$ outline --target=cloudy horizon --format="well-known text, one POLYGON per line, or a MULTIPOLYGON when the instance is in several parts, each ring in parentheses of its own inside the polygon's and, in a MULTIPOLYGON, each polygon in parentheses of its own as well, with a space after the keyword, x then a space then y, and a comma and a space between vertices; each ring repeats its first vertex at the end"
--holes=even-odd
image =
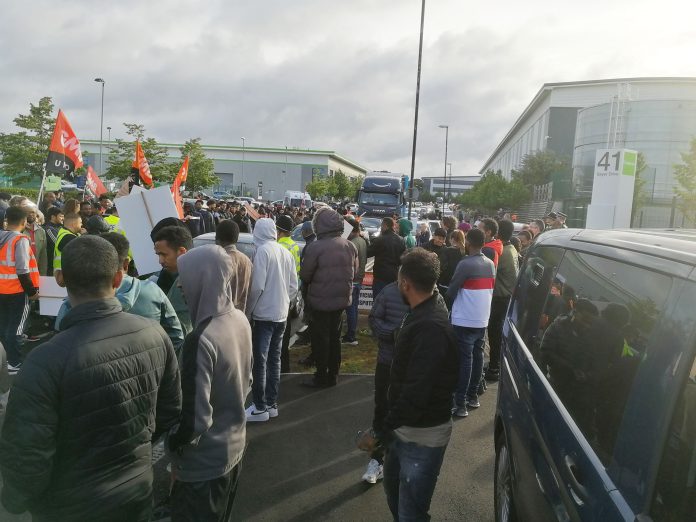
MULTIPOLYGON (((241 145, 241 135, 249 147, 293 147, 332 150, 371 170, 410 173, 420 10, 420 1, 358 0, 347 2, 300 0, 291 3, 274 0, 254 3, 180 0, 146 3, 129 0, 101 5, 92 2, 36 0, 30 8, 14 0, 3 6, 4 30, 0 37, 0 66, 5 78, 0 87, 0 132, 15 132, 13 118, 44 96, 51 96, 57 109, 62 107, 80 139, 99 139, 101 89, 92 79, 105 78, 104 128, 112 126, 112 139, 125 137, 124 121, 144 124, 149 135, 164 143, 181 143, 194 136, 211 145, 241 145)), ((598 0, 550 4, 539 0, 495 4, 427 1, 416 169, 417 177, 441 175, 444 169, 444 123, 450 127, 448 156, 454 176, 475 174, 544 83, 642 76, 696 76, 696 66, 689 59, 696 49, 696 34, 691 26, 694 9, 669 0, 660 3, 620 0, 608 5, 598 0)))

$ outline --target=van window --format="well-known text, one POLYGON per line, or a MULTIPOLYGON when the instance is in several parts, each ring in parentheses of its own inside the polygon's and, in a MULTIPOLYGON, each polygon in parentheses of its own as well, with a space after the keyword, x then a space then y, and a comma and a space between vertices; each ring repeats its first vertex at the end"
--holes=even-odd
POLYGON ((696 359, 692 365, 689 375, 681 391, 670 427, 656 483, 655 498, 651 515, 655 522, 674 522, 696 519, 696 359))
POLYGON ((563 255, 563 248, 539 246, 529 252, 525 262, 520 270, 520 274, 512 303, 510 308, 512 321, 526 345, 535 357, 538 355, 538 347, 546 321, 543 316, 545 304, 554 275, 563 255))
POLYGON ((567 250, 552 283, 550 294, 544 309, 544 332, 539 351, 540 366, 560 399, 603 463, 608 465, 634 379, 650 346, 652 332, 657 325, 671 287, 671 278, 665 275, 597 256, 567 250))

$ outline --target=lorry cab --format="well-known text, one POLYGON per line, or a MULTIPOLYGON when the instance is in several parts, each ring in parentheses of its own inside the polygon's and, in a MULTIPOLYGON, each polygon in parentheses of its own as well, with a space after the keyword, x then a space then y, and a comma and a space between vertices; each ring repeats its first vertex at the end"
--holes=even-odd
POLYGON ((378 175, 369 175, 364 177, 361 187, 356 196, 358 207, 358 214, 362 216, 377 217, 392 217, 394 214, 403 215, 404 205, 404 177, 397 175, 389 175, 382 174, 378 175))
POLYGON ((637 231, 556 230, 543 233, 527 252, 503 327, 500 378, 495 423, 495 513, 497 522, 528 521, 666 522, 696 520, 696 234, 692 231, 637 231))

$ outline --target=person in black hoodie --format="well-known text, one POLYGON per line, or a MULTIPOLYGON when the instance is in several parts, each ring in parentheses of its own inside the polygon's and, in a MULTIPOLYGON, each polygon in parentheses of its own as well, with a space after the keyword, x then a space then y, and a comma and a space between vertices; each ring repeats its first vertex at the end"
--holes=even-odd
POLYGON ((380 234, 368 245, 367 252, 367 258, 375 256, 373 272, 374 277, 372 289, 374 299, 385 286, 390 283, 397 280, 397 276, 401 257, 406 248, 404 239, 394 232, 394 227, 395 221, 391 218, 387 217, 382 220, 380 234))
POLYGON ((439 272, 439 261, 436 255, 421 248, 414 248, 403 256, 398 278, 399 291, 411 309, 405 316, 400 329, 395 335, 394 357, 392 362, 388 396, 389 408, 383 423, 386 452, 384 467, 384 486, 390 510, 395 520, 429 520, 428 513, 432 496, 452 429, 451 411, 452 397, 458 381, 458 360, 455 337, 448 316, 448 311, 436 289, 439 272))

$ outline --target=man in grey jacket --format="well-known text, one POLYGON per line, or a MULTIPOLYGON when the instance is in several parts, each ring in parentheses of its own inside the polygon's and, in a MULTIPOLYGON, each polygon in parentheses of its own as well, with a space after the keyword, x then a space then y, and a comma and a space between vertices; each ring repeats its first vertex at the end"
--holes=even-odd
POLYGON ((298 281, 295 260, 288 250, 276 242, 277 234, 275 222, 269 218, 261 218, 255 224, 253 238, 256 250, 246 313, 253 322, 253 384, 252 388, 253 402, 247 410, 247 422, 265 421, 278 416, 278 396, 281 367, 281 345, 290 304, 296 297, 298 290, 298 281))
POLYGON ((175 477, 171 495, 171 522, 191 522, 205 520, 229 521, 237 486, 246 439, 246 428, 244 402, 249 389, 249 377, 251 373, 251 330, 244 314, 235 308, 232 297, 228 289, 234 276, 234 264, 224 249, 216 245, 203 245, 179 257, 177 263, 181 287, 188 305, 194 329, 185 339, 182 361, 182 387, 183 403, 180 423, 169 435, 167 442, 175 477))
POLYGON ((300 274, 303 285, 308 285, 307 296, 312 315, 312 351, 315 357, 317 370, 313 380, 304 384, 313 388, 322 388, 335 385, 341 362, 341 319, 343 310, 351 304, 352 285, 358 268, 358 256, 356 247, 349 241, 341 237, 344 220, 338 213, 329 207, 323 207, 316 212, 313 221, 313 226, 318 239, 306 247, 300 274))

